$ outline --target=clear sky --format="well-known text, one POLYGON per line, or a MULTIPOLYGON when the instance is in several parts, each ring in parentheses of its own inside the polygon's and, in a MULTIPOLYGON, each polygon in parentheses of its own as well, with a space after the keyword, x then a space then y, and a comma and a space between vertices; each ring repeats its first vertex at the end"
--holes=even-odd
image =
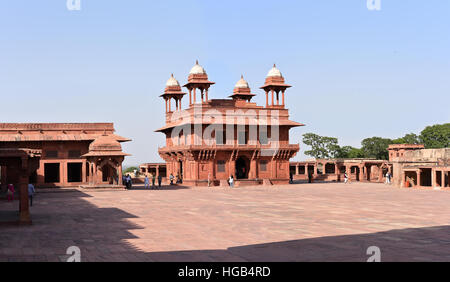
MULTIPOLYGON (((418 133, 427 125, 450 122, 450 1, 424 0, 381 0, 381 11, 367 10, 366 0, 267 1, 263 0, 190 1, 146 1, 81 0, 81 11, 68 11, 65 0, 0 0, 0 122, 114 122, 117 133, 134 140, 123 145, 125 151, 133 155, 125 160, 125 165, 160 161, 156 148, 164 145, 164 135, 153 131, 164 125, 164 102, 159 96, 172 72, 182 85, 197 58, 215 83, 210 92, 210 98, 222 98, 231 94, 234 85, 243 73, 256 95, 255 102, 265 104, 265 94, 259 89, 274 62, 292 87, 287 91, 286 100, 292 120, 304 123, 308 126, 291 130, 291 143, 301 143, 301 134, 308 132, 337 137, 341 145, 359 146, 363 138, 375 136, 395 138, 410 132, 418 133)), ((305 159, 302 143, 301 151, 295 159, 305 159)))

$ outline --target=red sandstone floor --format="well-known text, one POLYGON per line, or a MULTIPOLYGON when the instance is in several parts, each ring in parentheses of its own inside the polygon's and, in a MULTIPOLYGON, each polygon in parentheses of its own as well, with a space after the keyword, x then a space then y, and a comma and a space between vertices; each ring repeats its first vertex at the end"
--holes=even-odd
MULTIPOLYGON (((378 246, 381 250, 381 261, 450 261, 450 191, 401 189, 381 184, 361 183, 345 184, 317 183, 267 187, 255 187, 230 189, 220 188, 186 188, 155 190, 39 193, 31 210, 34 225, 22 227, 0 227, 0 261, 64 261, 66 249, 70 246, 78 246, 81 250, 81 261, 367 261, 366 249, 370 246, 378 246)), ((0 201, 0 212, 17 208, 17 201, 13 204, 0 201)))

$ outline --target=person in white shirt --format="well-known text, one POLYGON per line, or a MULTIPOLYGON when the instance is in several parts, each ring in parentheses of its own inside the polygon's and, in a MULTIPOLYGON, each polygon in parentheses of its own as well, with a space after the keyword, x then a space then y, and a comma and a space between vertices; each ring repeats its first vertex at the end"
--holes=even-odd
POLYGON ((388 171, 385 176, 386 176, 385 184, 390 184, 390 175, 388 171))
POLYGON ((229 179, 229 184, 232 189, 234 186, 234 179, 232 174, 229 179))

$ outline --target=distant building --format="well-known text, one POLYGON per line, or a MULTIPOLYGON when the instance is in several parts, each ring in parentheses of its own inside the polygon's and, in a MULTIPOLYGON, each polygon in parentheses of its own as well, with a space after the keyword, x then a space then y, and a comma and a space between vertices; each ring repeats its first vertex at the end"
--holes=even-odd
POLYGON ((181 107, 181 102, 186 93, 182 92, 180 84, 172 75, 166 84, 165 92, 160 96, 165 100, 166 116, 166 125, 156 131, 166 134, 166 145, 158 150, 159 154, 166 162, 167 178, 172 174, 181 179, 186 185, 207 185, 208 179, 212 185, 226 185, 226 180, 232 175, 236 181, 236 185, 289 183, 289 161, 299 150, 299 144, 289 144, 289 130, 302 124, 289 120, 289 113, 285 106, 285 90, 292 86, 286 84, 281 73, 275 66, 270 70, 262 87, 266 95, 266 106, 260 106, 250 101, 254 96, 246 80, 242 77, 236 84, 231 99, 209 99, 208 92, 214 82, 209 81, 206 71, 197 62, 188 75, 188 83, 184 85, 189 94, 189 107, 183 111, 181 107), (175 104, 175 110, 172 109, 172 100, 175 104))
MULTIPOLYGON (((112 184, 121 185, 122 162, 127 154, 123 153, 120 143, 131 140, 114 134, 115 130, 112 123, 0 123, 0 149, 19 149, 40 150, 38 167, 30 172, 29 181, 35 183, 37 187, 67 187, 85 185, 107 185, 112 184)), ((1 165, 0 176, 1 185, 4 186, 8 183, 17 183, 21 173, 13 164, 9 165, 5 163, 1 165)))
POLYGON ((312 179, 316 181, 343 181, 346 172, 350 181, 373 182, 384 182, 386 173, 392 171, 392 165, 386 160, 379 160, 367 158, 354 158, 352 159, 320 159, 307 161, 291 162, 290 165, 290 172, 292 175, 294 180, 308 180, 308 173, 312 179))
POLYGON ((450 177, 449 173, 450 169, 450 148, 434 149, 424 149, 424 145, 406 144, 389 145, 389 160, 393 166, 393 172, 397 177, 394 178, 394 185, 401 187, 409 187, 413 186, 418 187, 425 187, 442 188, 449 187, 450 177))

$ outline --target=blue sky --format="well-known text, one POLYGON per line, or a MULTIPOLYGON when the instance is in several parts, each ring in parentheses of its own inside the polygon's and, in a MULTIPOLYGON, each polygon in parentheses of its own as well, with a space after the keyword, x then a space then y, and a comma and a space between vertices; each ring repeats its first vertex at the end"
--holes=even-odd
MULTIPOLYGON (((259 88, 274 62, 292 87, 287 91, 286 102, 292 119, 308 126, 291 130, 291 143, 301 143, 301 134, 308 132, 337 137, 341 145, 359 146, 362 139, 374 136, 396 138, 410 132, 418 133, 427 125, 450 122, 450 1, 405 1, 381 0, 381 11, 369 11, 365 0, 257 1, 143 1, 81 0, 81 11, 67 11, 66 0, 0 0, 0 122, 114 122, 118 134, 132 138, 132 142, 123 145, 125 151, 134 155, 126 160, 127 165, 160 160, 156 148, 164 144, 164 135, 153 131, 164 124, 164 103, 159 97, 171 72, 183 84, 197 58, 215 84, 210 91, 210 98, 222 98, 231 94, 234 85, 242 73, 256 94, 255 101, 264 105, 265 97, 259 88)), ((301 151, 295 159, 305 159, 302 143, 301 151)))

